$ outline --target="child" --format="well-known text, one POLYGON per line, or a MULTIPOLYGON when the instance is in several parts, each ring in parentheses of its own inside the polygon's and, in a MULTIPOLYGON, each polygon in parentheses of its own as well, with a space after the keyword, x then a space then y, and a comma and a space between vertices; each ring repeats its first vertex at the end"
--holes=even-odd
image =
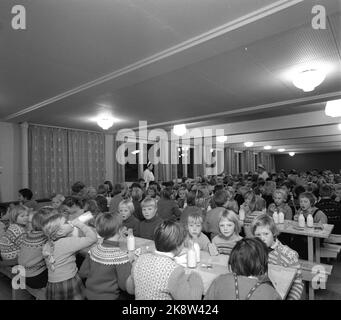
POLYGON ((305 220, 310 212, 311 213, 314 221, 314 223, 327 224, 328 222, 327 216, 322 212, 322 211, 315 207, 316 199, 316 198, 313 194, 308 192, 304 192, 299 195, 299 198, 300 208, 298 211, 297 215, 295 215, 294 220, 297 220, 300 213, 303 213, 305 220))
POLYGON ((178 191, 178 195, 177 202, 180 209, 184 209, 186 202, 187 194, 188 192, 186 188, 184 187, 180 187, 178 191))
POLYGON ((147 190, 147 196, 151 198, 155 198, 158 201, 160 198, 157 191, 157 186, 155 185, 149 185, 148 189, 147 190))
POLYGON ((225 210, 222 214, 218 224, 219 234, 212 239, 212 243, 215 244, 220 254, 230 254, 232 249, 238 241, 242 239, 242 238, 239 234, 241 230, 238 217, 233 211, 229 210, 225 210))
POLYGON ((165 221, 156 228, 155 233, 155 243, 156 251, 153 253, 147 253, 140 256, 133 267, 131 275, 127 281, 127 291, 131 294, 135 294, 136 300, 180 300, 184 299, 189 300, 200 300, 203 293, 203 283, 201 278, 195 271, 187 275, 185 269, 174 261, 174 257, 182 251, 184 242, 186 236, 186 232, 182 225, 176 222, 170 221, 165 221))
POLYGON ((231 210, 238 214, 239 209, 238 204, 236 200, 234 200, 234 192, 233 194, 230 190, 226 190, 227 200, 224 206, 226 209, 231 210))
POLYGON ((257 217, 253 222, 251 228, 252 235, 262 240, 270 250, 269 255, 269 263, 285 267, 289 267, 296 268, 297 272, 294 281, 290 290, 287 297, 288 300, 299 300, 302 294, 304 286, 303 287, 301 268, 298 258, 298 253, 287 246, 282 244, 277 238, 279 232, 272 218, 268 214, 264 214, 257 217))
POLYGON ((278 212, 276 213, 283 212, 285 220, 292 220, 292 210, 286 202, 285 202, 287 198, 287 195, 284 189, 276 189, 273 194, 273 197, 274 203, 270 204, 268 208, 268 213, 272 218, 273 213, 276 211, 278 212))
POLYGON ((83 283, 77 273, 76 259, 75 252, 93 245, 97 240, 97 235, 92 229, 81 222, 77 219, 70 222, 61 213, 48 218, 44 223, 43 230, 49 241, 43 246, 43 254, 48 270, 48 282, 46 290, 46 296, 47 300, 80 300, 84 298, 83 288, 84 289, 83 283), (74 227, 78 228, 84 233, 84 237, 71 237, 74 227))
POLYGON ((35 200, 32 200, 33 194, 31 190, 26 188, 22 189, 21 189, 18 191, 19 195, 18 199, 19 199, 20 204, 32 209, 32 211, 36 211, 38 204, 35 200))
POLYGON ((227 201, 227 192, 224 190, 219 190, 213 195, 213 200, 216 206, 217 207, 207 212, 206 216, 204 220, 203 228, 205 232, 209 233, 212 240, 218 233, 219 235, 219 226, 218 228, 219 223, 222 213, 226 210, 224 206, 227 201))
POLYGON ((59 211, 59 212, 63 212, 63 203, 65 199, 64 195, 58 194, 52 198, 52 207, 59 211))
POLYGON ((210 241, 206 235, 201 232, 202 230, 203 219, 201 214, 199 213, 190 213, 187 219, 187 225, 186 225, 188 233, 186 241, 191 240, 198 243, 200 247, 200 250, 208 251, 208 246, 210 243, 210 241))
POLYGON ((29 212, 28 208, 22 205, 18 205, 9 210, 9 220, 10 224, 4 235, 0 238, 0 246, 1 258, 9 263, 14 265, 17 264, 17 259, 20 248, 26 235, 26 227, 28 223, 29 217, 29 212))
POLYGON ((157 215, 157 204, 155 199, 149 198, 145 198, 142 203, 142 213, 145 220, 141 221, 139 224, 139 228, 138 233, 139 237, 141 237, 147 239, 154 240, 154 232, 157 227, 161 224, 163 220, 157 215))
POLYGON ((120 293, 120 289, 126 291, 125 283, 131 272, 131 264, 127 252, 120 250, 119 245, 120 231, 122 227, 122 220, 120 216, 116 214, 106 213, 101 213, 95 220, 97 234, 103 238, 103 242, 98 244, 90 249, 80 269, 79 274, 81 278, 86 278, 85 287, 86 297, 90 300, 118 300, 120 293))
POLYGON ((71 221, 77 218, 84 213, 82 200, 80 198, 73 196, 69 196, 64 200, 63 204, 66 210, 67 215, 69 220, 71 221))
POLYGON ((267 249, 264 243, 258 239, 252 238, 244 238, 236 243, 235 247, 232 250, 228 263, 231 273, 221 275, 214 280, 208 290, 205 296, 204 300, 282 300, 276 291, 271 283, 267 280, 268 260, 268 256, 267 249))
POLYGON ((119 212, 119 214, 121 217, 123 221, 123 226, 127 229, 132 229, 134 235, 138 235, 139 224, 139 220, 133 215, 134 211, 134 206, 131 200, 125 200, 121 201, 118 208, 119 212))
POLYGON ((128 189, 127 185, 123 183, 121 184, 115 184, 113 192, 113 197, 111 200, 109 208, 109 212, 116 213, 118 212, 118 207, 119 203, 125 199, 128 189))
POLYGON ((157 207, 159 216, 164 220, 171 220, 175 221, 179 219, 182 213, 176 201, 172 199, 171 200, 172 191, 173 193, 172 187, 166 187, 165 189, 161 191, 161 197, 159 201, 157 203, 157 207))
POLYGON ((36 213, 34 215, 32 219, 32 231, 28 232, 21 246, 20 251, 18 255, 18 264, 25 267, 25 278, 27 286, 34 289, 38 289, 46 287, 47 282, 48 278, 48 273, 46 265, 43 257, 42 252, 43 247, 47 241, 47 238, 43 232, 42 227, 45 220, 51 216, 58 213, 56 209, 52 207, 43 207, 36 213))

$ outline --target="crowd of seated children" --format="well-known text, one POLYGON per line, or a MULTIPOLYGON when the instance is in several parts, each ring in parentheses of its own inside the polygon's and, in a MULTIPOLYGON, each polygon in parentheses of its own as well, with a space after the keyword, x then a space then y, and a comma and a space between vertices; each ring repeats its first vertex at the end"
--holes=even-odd
POLYGON ((271 217, 276 210, 277 213, 282 212, 283 212, 285 220, 292 220, 293 214, 292 215, 292 210, 288 204, 286 203, 287 199, 287 194, 285 190, 283 189, 276 189, 273 194, 273 200, 274 202, 269 205, 268 209, 268 213, 271 217))
POLYGON ((45 222, 43 227, 43 231, 48 240, 44 246, 42 251, 48 271, 48 281, 46 289, 46 296, 47 300, 79 300, 84 299, 84 286, 77 272, 76 259, 75 253, 80 250, 88 247, 97 242, 97 234, 88 226, 84 224, 77 218, 71 222, 62 214, 57 214, 48 218, 45 222), (85 237, 79 237, 71 236, 75 227, 79 228, 83 233, 85 237))
POLYGON ((1 259, 5 261, 10 265, 16 265, 19 252, 27 231, 26 229, 29 219, 29 209, 22 205, 18 205, 9 209, 8 214, 9 221, 9 225, 5 232, 0 239, 0 247, 1 259))
POLYGON ((238 217, 233 211, 229 210, 224 210, 218 223, 219 233, 212 239, 212 243, 216 246, 219 254, 230 254, 232 249, 238 241, 243 238, 239 235, 241 228, 238 217))
POLYGON ((177 203, 174 199, 170 199, 173 192, 173 190, 171 187, 167 187, 161 191, 161 197, 159 201, 157 201, 157 209, 160 217, 164 220, 171 220, 175 221, 179 219, 182 213, 177 203))
POLYGON ((256 238, 244 238, 236 243, 229 258, 228 266, 231 273, 227 273, 219 276, 212 282, 205 296, 204 300, 281 300, 281 298, 267 277, 268 265, 268 254, 266 246, 262 241, 256 238))
POLYGON ((202 232, 203 219, 202 215, 198 212, 194 212, 189 214, 187 218, 187 223, 185 224, 185 228, 187 231, 187 235, 185 243, 185 246, 188 247, 189 240, 195 242, 199 244, 200 250, 206 251, 210 250, 208 248, 210 241, 208 237, 202 232))
POLYGON ((79 271, 79 276, 85 279, 85 295, 88 300, 115 300, 119 299, 122 291, 126 291, 126 281, 131 272, 131 264, 127 252, 120 249, 118 240, 121 238, 122 220, 120 215, 108 213, 102 213, 97 216, 95 224, 98 235, 103 238, 103 241, 98 243, 90 249, 83 262, 79 271))
POLYGON ((290 300, 299 300, 301 297, 304 288, 302 280, 301 267, 299 263, 298 256, 297 252, 291 249, 287 246, 282 244, 277 238, 279 232, 272 218, 269 215, 266 214, 259 216, 253 221, 251 229, 252 235, 258 238, 263 241, 266 245, 269 251, 269 255, 268 259, 269 263, 286 267, 296 268, 297 272, 293 283, 288 294, 287 299, 290 300))
POLYGON ((127 281, 127 292, 135 295, 135 300, 201 300, 204 289, 201 277, 195 272, 190 273, 189 275, 185 273, 185 268, 175 262, 174 257, 178 255, 182 250, 186 236, 186 232, 183 226, 179 223, 171 221, 166 221, 157 226, 154 238, 156 250, 154 253, 147 253, 140 256, 134 264, 131 274, 127 281))
POLYGON ((145 198, 141 204, 142 208, 142 212, 144 219, 143 221, 140 221, 139 226, 138 236, 147 239, 154 240, 154 232, 157 227, 161 224, 163 220, 161 219, 157 213, 157 204, 155 199, 149 198, 145 198))
POLYGON ((32 219, 32 230, 27 233, 22 242, 18 256, 18 264, 25 268, 25 282, 28 287, 35 289, 46 288, 48 277, 48 273, 42 252, 43 246, 47 243, 47 238, 42 230, 45 220, 59 212, 53 207, 42 207, 34 215, 32 219))

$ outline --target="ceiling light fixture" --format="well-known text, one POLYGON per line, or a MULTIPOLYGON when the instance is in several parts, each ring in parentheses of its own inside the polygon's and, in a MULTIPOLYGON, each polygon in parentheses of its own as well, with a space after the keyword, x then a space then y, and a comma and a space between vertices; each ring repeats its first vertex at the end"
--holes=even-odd
POLYGON ((178 136, 182 136, 186 134, 187 128, 186 130, 186 126, 185 124, 181 124, 179 125, 174 125, 173 130, 174 134, 178 136))
POLYGON ((325 72, 324 72, 320 70, 312 69, 308 69, 302 71, 295 75, 294 80, 293 78, 293 83, 297 88, 301 89, 305 92, 309 92, 312 91, 323 82, 326 76, 325 72))
POLYGON ((283 148, 278 149, 279 152, 284 152, 286 150, 283 148))
POLYGON ((295 156, 295 152, 289 152, 289 154, 291 157, 295 156))
POLYGON ((98 118, 97 121, 98 126, 99 126, 104 130, 106 130, 113 126, 114 122, 114 118, 111 116, 107 115, 103 115, 98 118))
POLYGON ((225 143, 227 140, 227 136, 217 136, 216 138, 217 142, 221 143, 225 143))
POLYGON ((264 150, 271 150, 272 148, 273 147, 269 145, 265 145, 267 146, 264 146, 264 150))
POLYGON ((337 100, 328 101, 326 104, 325 111, 325 113, 326 115, 332 117, 341 117, 341 99, 337 100))
POLYGON ((251 147, 255 144, 252 142, 246 142, 245 141, 244 146, 249 147, 251 147))

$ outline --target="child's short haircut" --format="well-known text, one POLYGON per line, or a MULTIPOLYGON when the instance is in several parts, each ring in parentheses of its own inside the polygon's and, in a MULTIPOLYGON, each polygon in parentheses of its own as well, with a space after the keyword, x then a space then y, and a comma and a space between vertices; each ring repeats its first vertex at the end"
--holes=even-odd
POLYGON ((320 187, 320 191, 319 192, 321 197, 331 197, 333 193, 333 189, 330 185, 326 184, 325 184, 320 187))
POLYGON ((58 200, 62 202, 66 201, 65 200, 65 198, 62 194, 58 194, 56 195, 51 199, 54 200, 52 199, 58 200))
POLYGON ((312 207, 313 206, 314 206, 316 202, 316 198, 314 194, 310 192, 304 192, 299 195, 299 201, 302 198, 307 198, 309 201, 312 207))
POLYGON ((267 273, 268 267, 268 250, 265 244, 260 239, 256 238, 244 238, 238 241, 232 250, 230 255, 228 264, 232 272, 240 276, 261 276, 267 273))
POLYGON ((195 206, 196 194, 196 192, 194 191, 190 191, 189 193, 188 191, 187 198, 187 205, 190 206, 195 206))
POLYGON ((83 182, 79 181, 75 182, 71 187, 71 189, 74 193, 78 193, 85 188, 85 184, 83 182))
POLYGON ((79 206, 77 207, 83 208, 83 204, 81 199, 79 197, 73 196, 70 196, 66 197, 63 203, 65 205, 68 207, 72 207, 74 205, 79 206))
POLYGON ((161 197, 166 199, 170 199, 173 192, 173 188, 169 186, 168 186, 163 190, 161 192, 161 197))
POLYGON ((157 203, 155 199, 150 197, 147 197, 142 201, 141 206, 142 208, 146 207, 153 206, 156 208, 157 207, 157 203))
POLYGON ((142 189, 141 191, 139 184, 138 187, 133 188, 131 192, 131 196, 134 201, 140 201, 142 199, 143 195, 142 189))
POLYGON ((28 212, 28 208, 22 205, 17 205, 10 209, 9 214, 9 222, 12 223, 16 223, 17 221, 18 216, 23 212, 28 212))
POLYGON ((18 191, 23 197, 24 198, 28 200, 31 200, 33 196, 33 194, 31 190, 26 188, 22 189, 21 189, 18 191))
POLYGON ((213 199, 215 203, 218 207, 222 207, 227 201, 228 199, 227 194, 225 190, 219 190, 217 191, 216 191, 213 197, 213 199))
POLYGON ((121 216, 117 214, 113 214, 109 212, 105 212, 107 213, 102 213, 97 216, 95 223, 97 233, 103 238, 106 239, 110 238, 117 234, 120 230, 122 226, 122 220, 121 216))
POLYGON ((120 209, 120 208, 125 206, 126 207, 127 207, 131 215, 132 214, 133 214, 135 210, 134 205, 132 201, 128 199, 124 200, 122 200, 119 204, 118 208, 120 209))
POLYGON ((268 226, 274 237, 275 238, 279 235, 279 231, 272 217, 271 217, 267 214, 264 214, 260 215, 254 219, 251 225, 251 232, 254 237, 255 233, 256 230, 260 225, 262 227, 268 226))
POLYGON ((189 214, 187 218, 187 224, 188 224, 190 219, 192 219, 195 223, 197 222, 201 222, 199 223, 203 224, 203 218, 201 213, 199 212, 193 212, 189 214))
POLYGON ((185 240, 186 236, 186 232, 184 227, 180 223, 171 221, 165 221, 159 225, 155 230, 154 235, 154 239, 156 250, 162 252, 171 252, 175 250, 181 246, 185 240))
POLYGON ((38 210, 38 212, 33 215, 31 223, 32 225, 32 229, 35 231, 42 231, 45 220, 46 220, 50 217, 58 213, 53 207, 48 206, 44 206, 38 210))
POLYGON ((219 229, 219 224, 222 219, 226 219, 234 223, 235 227, 234 232, 237 234, 239 234, 241 230, 241 228, 238 217, 234 211, 230 210, 225 210, 223 211, 218 223, 218 227, 219 229))

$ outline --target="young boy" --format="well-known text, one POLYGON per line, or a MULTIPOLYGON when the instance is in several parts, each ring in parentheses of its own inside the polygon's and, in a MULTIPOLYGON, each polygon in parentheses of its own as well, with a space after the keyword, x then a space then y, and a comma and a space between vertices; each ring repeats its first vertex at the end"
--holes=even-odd
POLYGON ((119 212, 120 215, 123 221, 123 227, 126 227, 126 229, 132 229, 135 236, 138 236, 139 226, 139 220, 133 215, 134 211, 134 206, 132 201, 130 200, 124 200, 122 201, 121 201, 118 208, 119 212))
POLYGON ((188 235, 186 241, 191 240, 198 243, 200 247, 200 250, 208 251, 208 246, 210 243, 210 241, 206 235, 201 232, 202 230, 203 219, 201 214, 199 213, 190 213, 187 219, 187 225, 188 235))
POLYGON ((103 242, 91 248, 84 261, 79 271, 80 278, 86 278, 86 297, 90 300, 114 300, 119 299, 120 293, 120 289, 126 291, 126 281, 130 274, 131 270, 131 265, 127 253, 119 248, 120 230, 122 226, 122 221, 120 216, 109 213, 101 213, 96 219, 96 232, 103 238, 103 242))
POLYGON ((139 237, 141 237, 147 239, 154 240, 154 233, 155 229, 164 221, 157 215, 157 204, 155 199, 149 198, 145 198, 141 204, 142 208, 142 213, 145 219, 139 223, 139 229, 138 233, 139 237))

